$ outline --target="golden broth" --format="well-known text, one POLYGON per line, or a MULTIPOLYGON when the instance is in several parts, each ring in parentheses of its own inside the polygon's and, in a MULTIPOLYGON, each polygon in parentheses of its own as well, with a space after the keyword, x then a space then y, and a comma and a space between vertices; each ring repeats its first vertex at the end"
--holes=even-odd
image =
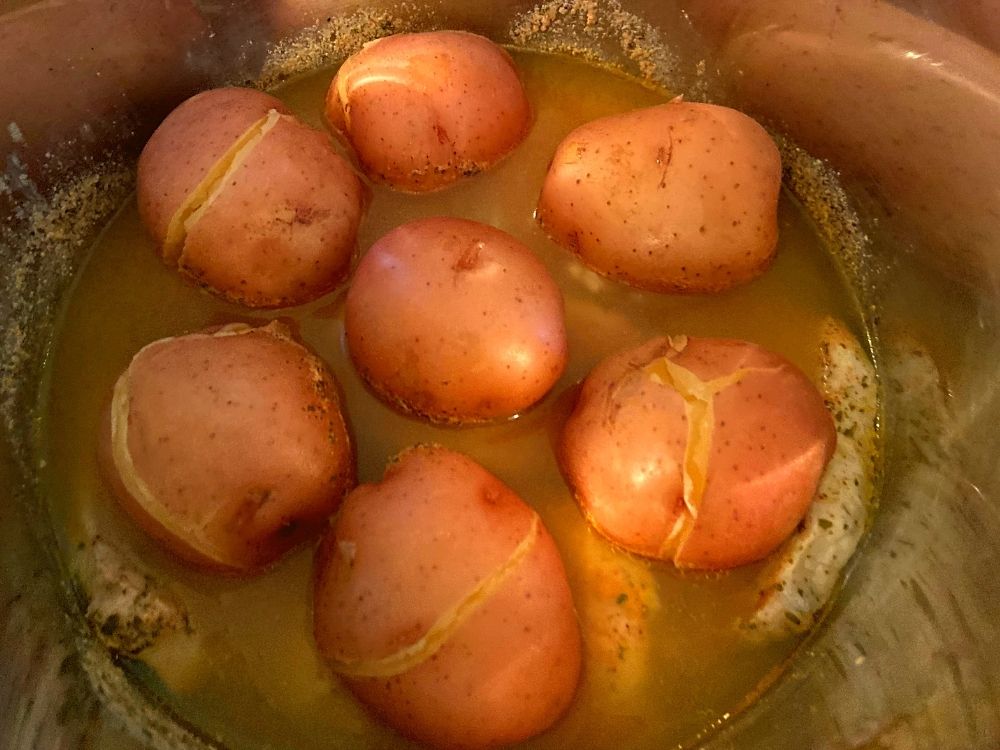
MULTIPOLYGON (((540 405, 516 419, 491 426, 462 429, 434 427, 392 411, 368 393, 350 365, 343 342, 343 288, 307 306, 274 312, 253 312, 224 303, 187 284, 160 262, 131 201, 104 232, 69 296, 51 352, 43 408, 47 453, 43 476, 71 570, 75 549, 98 534, 129 554, 135 554, 186 603, 195 635, 187 649, 174 654, 168 644, 128 667, 186 721, 224 743, 240 747, 375 748, 406 743, 370 717, 322 665, 312 644, 309 597, 312 547, 296 551, 263 576, 245 580, 216 577, 188 569, 162 552, 124 517, 98 476, 95 456, 100 418, 115 380, 137 350, 152 340, 234 320, 293 319, 303 339, 329 363, 343 388, 357 450, 360 481, 376 481, 389 457, 414 442, 437 442, 469 454, 510 485, 538 510, 559 544, 577 600, 596 588, 607 565, 586 565, 597 544, 603 559, 622 560, 651 582, 654 601, 641 614, 646 641, 636 689, 618 689, 615 674, 592 657, 597 639, 584 621, 584 635, 591 645, 581 689, 569 714, 550 731, 526 744, 536 748, 587 747, 662 748, 690 741, 740 708, 789 656, 797 642, 749 644, 733 625, 754 608, 758 565, 723 574, 681 574, 668 565, 639 561, 605 546, 586 527, 558 471, 550 444, 569 404, 572 386, 602 357, 655 335, 680 333, 749 339, 784 354, 815 378, 818 366, 818 325, 829 314, 860 331, 854 301, 800 209, 785 195, 780 205, 780 247, 774 267, 759 280, 736 290, 713 296, 672 296, 641 292, 594 275, 544 236, 532 216, 548 161, 558 142, 574 127, 596 117, 665 101, 669 97, 614 74, 568 58, 514 51, 537 117, 527 141, 496 168, 439 193, 414 196, 377 188, 358 244, 363 249, 391 228, 421 215, 455 215, 493 224, 521 239, 542 258, 564 292, 572 356, 564 377, 540 405)), ((321 127, 322 101, 333 71, 325 70, 287 84, 277 93, 306 121, 321 127)), ((607 606, 623 602, 612 589, 607 606)))

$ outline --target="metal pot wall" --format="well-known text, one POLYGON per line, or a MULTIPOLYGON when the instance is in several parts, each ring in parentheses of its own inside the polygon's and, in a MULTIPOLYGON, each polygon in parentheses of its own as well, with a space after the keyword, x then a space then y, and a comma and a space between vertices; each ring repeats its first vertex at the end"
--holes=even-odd
POLYGON ((94 676, 108 660, 88 635, 49 543, 49 520, 35 495, 34 404, 53 312, 90 240, 131 189, 131 166, 142 141, 168 109, 198 88, 229 82, 276 79, 302 65, 333 63, 364 37, 415 27, 462 27, 506 41, 593 52, 633 72, 651 63, 681 87, 737 103, 838 169, 862 223, 845 229, 864 239, 862 265, 882 382, 885 473, 880 509, 833 611, 777 682, 756 704, 703 741, 706 748, 994 748, 1000 743, 1000 492, 996 447, 1000 429, 1000 7, 988 0, 949 3, 860 0, 549 2, 549 25, 525 26, 529 3, 354 4, 320 0, 225 4, 177 0, 48 0, 8 5, 0 16, 0 289, 0 409, 3 417, 0 478, 0 748, 186 746, 194 741, 188 731, 94 676), (275 43, 319 20, 322 44, 275 43))

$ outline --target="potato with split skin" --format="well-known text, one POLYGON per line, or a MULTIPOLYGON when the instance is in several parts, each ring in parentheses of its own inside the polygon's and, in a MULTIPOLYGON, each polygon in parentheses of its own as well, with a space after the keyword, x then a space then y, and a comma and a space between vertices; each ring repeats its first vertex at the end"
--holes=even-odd
POLYGON ((304 303, 329 291, 346 276, 356 244, 357 232, 367 200, 366 190, 348 162, 336 152, 327 135, 308 127, 290 114, 280 100, 250 89, 224 88, 203 92, 184 102, 165 119, 144 148, 138 164, 137 198, 141 217, 167 263, 189 279, 224 298, 251 307, 277 307, 304 303))
POLYGON ((655 339, 602 361, 585 379, 577 402, 561 433, 559 463, 586 517, 604 535, 628 550, 687 568, 724 569, 763 559, 792 533, 808 509, 836 442, 833 422, 821 395, 803 373, 783 358, 747 341, 681 337, 655 339))
POLYGON ((526 739, 545 730, 563 714, 575 693, 581 669, 581 638, 565 573, 557 547, 536 513, 502 482, 466 456, 439 446, 418 446, 405 451, 389 465, 381 482, 360 486, 349 495, 317 555, 313 597, 315 634, 320 653, 362 702, 401 733, 439 748, 491 748, 526 739))
POLYGON ((261 570, 296 545, 318 532, 354 483, 354 458, 334 378, 322 361, 294 340, 284 325, 274 322, 256 329, 239 323, 210 331, 154 341, 138 352, 116 383, 102 438, 101 465, 125 510, 167 550, 199 566, 231 573, 249 573, 261 570))
POLYGON ((462 219, 438 217, 409 222, 377 240, 359 263, 346 298, 345 327, 349 353, 361 376, 381 397, 405 410, 441 423, 478 422, 515 415, 541 399, 562 375, 568 355, 561 290, 529 248, 494 227, 462 219))
POLYGON ((777 209, 781 177, 780 155, 773 141, 756 121, 735 110, 715 105, 678 101, 599 119, 575 129, 559 145, 546 176, 539 200, 537 218, 549 235, 595 271, 637 287, 662 292, 718 292, 749 281, 766 271, 775 254, 778 234, 777 209))
POLYGON ((393 35, 370 43, 343 63, 328 90, 325 112, 330 125, 345 135, 354 147, 367 176, 399 190, 418 192, 440 189, 465 176, 485 170, 515 148, 525 138, 531 122, 531 109, 513 61, 503 49, 484 37, 458 30, 393 35))

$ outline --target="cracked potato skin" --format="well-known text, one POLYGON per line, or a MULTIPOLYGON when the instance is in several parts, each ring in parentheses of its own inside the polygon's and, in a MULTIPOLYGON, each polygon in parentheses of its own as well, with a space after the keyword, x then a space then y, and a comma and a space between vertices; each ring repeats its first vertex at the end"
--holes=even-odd
POLYGON ((557 148, 544 182, 538 204, 538 221, 556 242, 576 254, 585 265, 604 275, 637 287, 660 292, 718 292, 749 281, 768 269, 778 244, 777 207, 781 177, 780 157, 776 145, 756 121, 736 110, 714 105, 676 101, 595 120, 572 131, 557 148))
POLYGON ((356 245, 356 238, 366 200, 364 189, 349 163, 333 150, 328 136, 290 117, 283 117, 256 147, 252 155, 207 212, 189 231, 179 267, 192 279, 234 301, 252 307, 272 307, 298 304, 323 296, 346 277, 356 245))
POLYGON ((137 177, 137 199, 140 216, 149 233, 162 249, 167 237, 169 224, 180 206, 241 136, 272 109, 284 114, 288 113, 286 106, 276 98, 260 91, 235 87, 227 87, 202 92, 191 97, 174 109, 149 139, 139 158, 137 177))
POLYGON ((524 139, 531 124, 531 109, 514 63, 506 51, 484 37, 457 30, 392 35, 370 43, 342 64, 328 90, 325 110, 328 123, 350 140, 368 177, 403 191, 422 192, 443 188, 462 178, 487 169, 516 147, 524 139))
POLYGON ((573 412, 562 430, 558 453, 561 467, 585 515, 600 532, 624 548, 649 557, 672 560, 679 567, 723 570, 764 558, 792 533, 808 508, 836 440, 833 423, 820 394, 806 376, 785 359, 746 341, 684 337, 681 346, 664 337, 605 359, 586 377, 573 412), (646 368, 664 356, 706 382, 746 369, 746 375, 714 396, 707 465, 701 468, 707 478, 694 518, 687 509, 685 452, 691 433, 684 398, 678 390, 653 378, 646 368))
POLYGON ((292 339, 281 323, 258 328, 235 326, 152 342, 137 353, 118 381, 102 434, 101 467, 125 511, 168 551, 197 566, 234 574, 259 572, 320 529, 354 483, 354 457, 334 378, 322 361, 292 339))
POLYGON ((190 281, 227 300, 252 308, 270 308, 302 304, 330 291, 347 275, 367 201, 366 189, 349 163, 335 150, 328 134, 302 124, 278 99, 257 91, 243 88, 220 88, 203 92, 183 102, 164 120, 145 146, 138 164, 137 195, 140 216, 165 262, 190 281))
POLYGON ((439 446, 421 445, 406 450, 389 465, 381 482, 360 486, 350 494, 317 555, 314 582, 314 631, 320 652, 364 704, 404 735, 440 748, 492 748, 523 740, 545 730, 565 712, 574 696, 581 669, 582 646, 571 594, 558 548, 534 511, 500 480, 466 456, 439 446), (447 614, 475 588, 516 556, 526 540, 531 540, 497 586, 464 620, 448 619, 447 614), (445 640, 435 648, 427 648, 428 634, 444 615, 452 626, 445 640), (415 647, 417 655, 402 667, 385 669, 385 660, 415 647))

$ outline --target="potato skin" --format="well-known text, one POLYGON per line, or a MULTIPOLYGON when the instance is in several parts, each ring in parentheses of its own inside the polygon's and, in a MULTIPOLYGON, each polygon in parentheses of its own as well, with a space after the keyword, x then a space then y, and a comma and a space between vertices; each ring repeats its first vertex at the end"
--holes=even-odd
POLYGON ((538 220, 555 241, 574 252, 587 265, 602 274, 637 287, 662 292, 716 292, 750 281, 768 268, 777 246, 777 206, 781 177, 780 157, 773 141, 759 124, 741 112, 716 105, 673 102, 595 120, 573 131, 559 145, 544 182, 538 205, 538 220))
POLYGON ((317 557, 314 597, 314 627, 319 650, 335 669, 345 661, 381 659, 419 641, 442 615, 508 560, 534 527, 535 539, 491 595, 454 629, 438 649, 401 673, 376 676, 344 675, 345 682, 364 703, 403 734, 441 748, 488 748, 515 742, 545 730, 566 710, 575 692, 581 668, 581 639, 559 551, 534 512, 507 487, 469 458, 441 447, 419 446, 404 452, 387 470, 381 483, 361 486, 349 495, 317 557))
POLYGON ((354 456, 333 376, 319 359, 291 338, 283 324, 273 323, 259 329, 240 325, 153 342, 136 355, 116 385, 103 438, 101 464, 124 509, 169 551, 196 565, 230 573, 253 573, 269 565, 291 548, 318 532, 354 483, 354 456), (136 478, 147 492, 136 492, 136 478))
POLYGON ((350 140, 368 177, 401 190, 419 192, 440 189, 461 178, 486 169, 516 147, 526 135, 531 123, 531 110, 513 61, 503 49, 484 37, 456 30, 394 35, 370 43, 342 64, 328 91, 325 110, 328 122, 350 140))
POLYGON ((585 379, 574 410, 563 429, 558 453, 561 467, 585 515, 600 532, 624 548, 649 557, 672 560, 679 567, 718 569, 734 567, 766 557, 793 531, 812 501, 816 487, 837 440, 832 420, 817 390, 799 370, 781 357, 746 341, 681 337, 681 344, 663 337, 605 359, 585 379), (663 356, 707 382, 746 368, 743 378, 715 394, 706 472, 707 480, 696 520, 687 513, 684 496, 685 453, 690 431, 683 397, 674 387, 656 382, 643 368, 663 356), (670 544, 668 540, 678 520, 684 520, 683 532, 670 544))
POLYGON ((290 117, 281 117, 204 216, 190 229, 178 266, 181 271, 205 287, 224 292, 225 297, 252 307, 272 307, 296 304, 316 298, 334 288, 348 273, 366 198, 363 186, 347 162, 332 149, 327 136, 290 117))
POLYGON ((183 275, 225 299, 252 307, 277 307, 304 303, 329 291, 347 275, 368 195, 349 163, 336 152, 327 136, 297 121, 280 101, 260 92, 236 87, 205 91, 184 102, 165 119, 145 147, 139 161, 137 192, 140 215, 165 261, 183 275), (260 135, 238 152, 236 146, 256 130, 260 135), (178 236, 167 232, 172 222, 178 226, 178 236), (189 220, 180 224, 175 218, 190 213, 189 220), (230 172, 223 171, 237 153, 230 172), (266 119, 271 112, 278 113, 273 121, 266 119), (205 211, 193 210, 205 204, 205 211))
POLYGON ((379 395, 404 409, 439 422, 474 422, 512 416, 541 399, 563 373, 568 355, 562 298, 557 285, 534 254, 511 236, 493 227, 461 219, 438 217, 409 222, 381 238, 368 250, 357 268, 346 298, 345 327, 350 354, 360 373, 379 395))
POLYGON ((282 113, 289 112, 284 104, 273 96, 255 90, 233 87, 228 87, 201 92, 187 99, 174 109, 149 139, 139 158, 137 172, 137 199, 140 217, 153 239, 160 245, 165 241, 169 223, 186 198, 192 193, 205 176, 223 157, 237 139, 272 109, 282 113))

